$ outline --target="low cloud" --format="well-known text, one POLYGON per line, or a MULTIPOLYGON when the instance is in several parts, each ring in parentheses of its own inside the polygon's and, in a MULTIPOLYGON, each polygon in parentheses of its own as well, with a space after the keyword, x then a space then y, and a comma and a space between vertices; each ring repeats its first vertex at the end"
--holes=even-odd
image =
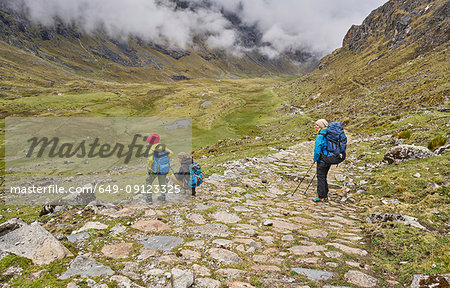
POLYGON ((202 35, 210 47, 237 53, 250 50, 256 50, 270 57, 275 57, 286 51, 305 51, 321 56, 339 47, 345 34, 352 24, 359 24, 374 9, 383 4, 387 0, 317 0, 313 1, 307 0, 192 0, 184 1, 184 7, 177 6, 174 0, 75 0, 68 1, 57 0, 5 0, 12 9, 24 11, 32 21, 47 26, 53 26, 57 20, 69 25, 73 24, 90 34, 102 28, 110 37, 125 39, 132 35, 154 43, 185 49, 193 45, 193 40, 196 35, 202 35), (257 28, 260 38, 254 47, 242 46, 242 33, 224 14, 237 16, 242 25, 257 28))

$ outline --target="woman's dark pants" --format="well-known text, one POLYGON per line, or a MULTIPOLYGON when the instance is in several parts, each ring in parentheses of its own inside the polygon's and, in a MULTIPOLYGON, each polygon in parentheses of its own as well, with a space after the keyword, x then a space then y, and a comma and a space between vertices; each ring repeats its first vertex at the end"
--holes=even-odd
POLYGON ((328 197, 328 193, 329 189, 328 190, 327 175, 329 170, 331 166, 332 165, 325 163, 319 162, 318 161, 316 170, 317 174, 318 183, 317 188, 318 197, 323 198, 324 198, 328 197))

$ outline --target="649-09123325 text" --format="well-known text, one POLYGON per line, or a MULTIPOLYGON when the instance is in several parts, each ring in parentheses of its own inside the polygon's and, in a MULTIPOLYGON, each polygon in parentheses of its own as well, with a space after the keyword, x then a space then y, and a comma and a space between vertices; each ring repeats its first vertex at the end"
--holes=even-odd
POLYGON ((181 186, 176 184, 177 185, 126 185, 122 186, 118 185, 104 184, 65 187, 51 184, 53 185, 41 186, 32 185, 30 186, 13 186, 9 188, 11 194, 67 194, 78 193, 87 194, 91 193, 110 194, 124 193, 131 194, 150 194, 154 193, 169 194, 176 194, 181 192, 181 186))

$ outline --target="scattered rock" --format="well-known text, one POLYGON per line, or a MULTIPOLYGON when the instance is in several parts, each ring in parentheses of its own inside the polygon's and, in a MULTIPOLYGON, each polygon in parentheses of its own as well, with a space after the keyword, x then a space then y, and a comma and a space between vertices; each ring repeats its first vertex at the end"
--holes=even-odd
POLYGON ((290 252, 296 255, 307 255, 307 254, 316 252, 323 251, 327 250, 327 248, 323 246, 313 245, 309 246, 297 246, 290 248, 289 249, 290 252))
POLYGON ((47 271, 48 270, 44 269, 36 272, 31 273, 26 279, 29 281, 31 281, 41 278, 47 271))
POLYGON ((0 225, 0 237, 19 228, 23 226, 26 226, 27 224, 26 222, 19 218, 13 218, 1 224, 0 225))
POLYGON ((334 273, 320 270, 309 269, 303 268, 291 268, 291 270, 299 274, 301 274, 307 277, 309 280, 314 281, 327 280, 333 277, 334 273))
POLYGON ((303 231, 310 237, 313 238, 326 238, 328 235, 329 234, 325 231, 318 229, 312 229, 310 230, 303 231))
POLYGON ((228 232, 228 228, 226 225, 217 223, 210 223, 212 224, 207 224, 199 226, 189 227, 186 231, 190 234, 194 234, 198 233, 204 236, 219 237, 227 237, 230 233, 228 232))
POLYGON ((104 230, 104 229, 108 228, 108 225, 98 222, 87 222, 84 226, 77 230, 72 232, 72 234, 76 234, 90 229, 100 230, 104 230))
POLYGON ((172 287, 175 288, 188 288, 192 286, 194 282, 194 275, 192 271, 188 271, 175 268, 171 270, 171 279, 172 287))
POLYGON ((91 235, 87 232, 81 232, 83 233, 78 233, 70 235, 66 237, 68 241, 74 243, 76 242, 85 240, 89 238, 90 236, 91 235))
POLYGON ((240 221, 241 220, 239 216, 235 214, 230 213, 223 211, 220 211, 213 213, 211 216, 215 219, 220 222, 227 223, 236 223, 240 221))
POLYGON ((394 161, 399 162, 403 161, 407 161, 417 159, 422 159, 432 157, 437 155, 425 147, 410 145, 400 145, 393 148, 384 155, 384 159, 390 164, 394 163, 394 161))
POLYGON ((135 288, 142 287, 134 283, 128 278, 124 276, 119 275, 115 275, 110 278, 111 281, 115 281, 119 287, 124 288, 131 288, 131 287, 135 288))
POLYGON ((0 251, 12 253, 32 260, 33 263, 37 265, 46 265, 58 260, 60 260, 67 256, 74 256, 71 252, 37 222, 28 225, 23 221, 15 219, 16 220, 9 221, 8 224, 3 223, 0 229, 2 233, 9 232, 0 237, 0 251))
POLYGON ((229 265, 239 263, 243 260, 237 255, 237 254, 231 251, 225 249, 219 248, 212 248, 208 250, 208 252, 209 256, 215 260, 225 265, 229 265))
POLYGON ((198 214, 189 214, 188 216, 187 214, 187 219, 191 220, 192 221, 197 224, 201 225, 206 224, 206 221, 202 215, 198 214))
POLYGON ((91 209, 89 210, 91 210, 96 214, 100 213, 102 210, 107 209, 119 209, 114 204, 108 203, 104 203, 103 201, 99 200, 93 200, 95 201, 91 201, 86 207, 85 210, 91 209))
POLYGON ((283 233, 286 232, 300 229, 301 227, 300 225, 289 222, 284 221, 280 220, 272 220, 274 229, 283 233))
POLYGON ((120 224, 117 224, 113 227, 111 228, 109 232, 112 237, 117 236, 125 232, 126 231, 126 227, 122 225, 119 223, 120 224))
POLYGON ((200 288, 219 288, 221 287, 221 283, 220 281, 209 278, 197 278, 195 281, 195 287, 200 288))
POLYGON ((328 251, 324 252, 325 256, 331 258, 340 258, 342 255, 342 253, 335 251, 328 251))
POLYGON ((131 226, 131 227, 144 232, 148 232, 153 233, 165 231, 170 229, 170 226, 158 220, 139 220, 131 226))
POLYGON ((450 149, 450 144, 449 144, 442 146, 436 149, 434 152, 435 153, 439 155, 443 154, 443 152, 444 152, 449 149, 450 149))
POLYGON ((295 238, 291 235, 285 235, 280 239, 283 241, 293 241, 294 239, 295 238))
POLYGON ((264 220, 263 225, 266 226, 272 226, 273 224, 272 220, 268 219, 266 220, 264 220))
POLYGON ((227 278, 231 280, 238 279, 245 277, 248 273, 248 272, 242 270, 230 268, 226 268, 228 269, 220 269, 216 271, 217 274, 226 276, 227 278))
POLYGON ((89 258, 85 256, 77 256, 71 264, 68 270, 61 275, 57 278, 64 280, 72 277, 78 275, 82 277, 94 277, 106 275, 113 275, 114 271, 109 267, 102 264, 93 259, 89 258))
POLYGON ((182 244, 184 240, 183 239, 179 237, 167 236, 144 236, 141 241, 139 241, 144 247, 145 248, 153 250, 168 251, 172 250, 175 247, 182 244))
POLYGON ((215 244, 220 248, 231 248, 233 243, 233 241, 226 239, 216 239, 211 242, 215 244))
POLYGON ((253 265, 249 268, 256 271, 260 271, 277 272, 281 272, 281 269, 279 267, 272 265, 253 265))
POLYGON ((368 288, 372 287, 376 287, 378 280, 375 278, 359 271, 353 270, 349 270, 344 276, 347 282, 356 285, 360 287, 368 288))
POLYGON ((210 276, 211 274, 210 269, 204 266, 198 265, 199 264, 194 264, 193 266, 192 264, 192 269, 195 275, 204 276, 210 276))
POLYGON ((151 257, 154 257, 160 254, 156 251, 151 249, 143 248, 142 248, 139 255, 138 255, 136 259, 139 261, 141 261, 147 259, 151 257))
POLYGON ((439 287, 450 287, 450 274, 429 276, 431 275, 429 275, 417 274, 413 276, 413 279, 411 284, 411 288, 417 288, 434 287, 438 288, 439 287))
POLYGON ((357 248, 349 247, 345 245, 338 243, 329 243, 325 245, 327 245, 332 246, 343 251, 345 253, 350 254, 354 254, 360 256, 365 256, 368 254, 367 251, 357 248))
POLYGON ((366 222, 371 223, 384 222, 391 221, 399 223, 403 223, 403 224, 412 226, 423 230, 427 230, 427 228, 421 225, 416 218, 410 216, 398 214, 384 213, 375 213, 370 216, 370 217, 366 219, 366 222))
POLYGON ((126 258, 130 255, 129 254, 133 247, 133 243, 120 243, 118 244, 106 245, 102 248, 101 252, 107 257, 115 259, 126 258))
POLYGON ((201 257, 201 253, 199 253, 199 252, 187 249, 184 249, 180 251, 181 256, 184 258, 191 260, 196 260, 200 258, 201 257))
POLYGON ((232 281, 234 282, 227 282, 226 284, 228 288, 256 288, 256 287, 248 283, 236 281, 232 281))

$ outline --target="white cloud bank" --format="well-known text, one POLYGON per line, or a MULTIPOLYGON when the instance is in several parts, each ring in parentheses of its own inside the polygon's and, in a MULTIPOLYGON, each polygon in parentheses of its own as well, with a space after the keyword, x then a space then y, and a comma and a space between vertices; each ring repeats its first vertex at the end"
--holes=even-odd
POLYGON ((206 35, 208 45, 213 48, 218 48, 236 52, 246 50, 239 43, 239 33, 231 23, 223 15, 222 11, 230 12, 238 16, 243 24, 256 27, 261 34, 264 45, 253 48, 270 57, 274 57, 285 51, 301 50, 320 55, 326 54, 339 47, 345 34, 352 24, 359 24, 374 9, 386 2, 386 0, 227 0, 186 0, 187 4, 201 4, 192 9, 178 9, 173 1, 167 0, 7 0, 9 6, 15 9, 24 9, 32 21, 48 26, 53 26, 57 18, 67 24, 74 24, 89 33, 101 28, 112 37, 125 38, 131 35, 156 43, 181 48, 189 47, 193 42, 194 35, 206 35), (210 5, 201 5, 206 2, 210 5))

